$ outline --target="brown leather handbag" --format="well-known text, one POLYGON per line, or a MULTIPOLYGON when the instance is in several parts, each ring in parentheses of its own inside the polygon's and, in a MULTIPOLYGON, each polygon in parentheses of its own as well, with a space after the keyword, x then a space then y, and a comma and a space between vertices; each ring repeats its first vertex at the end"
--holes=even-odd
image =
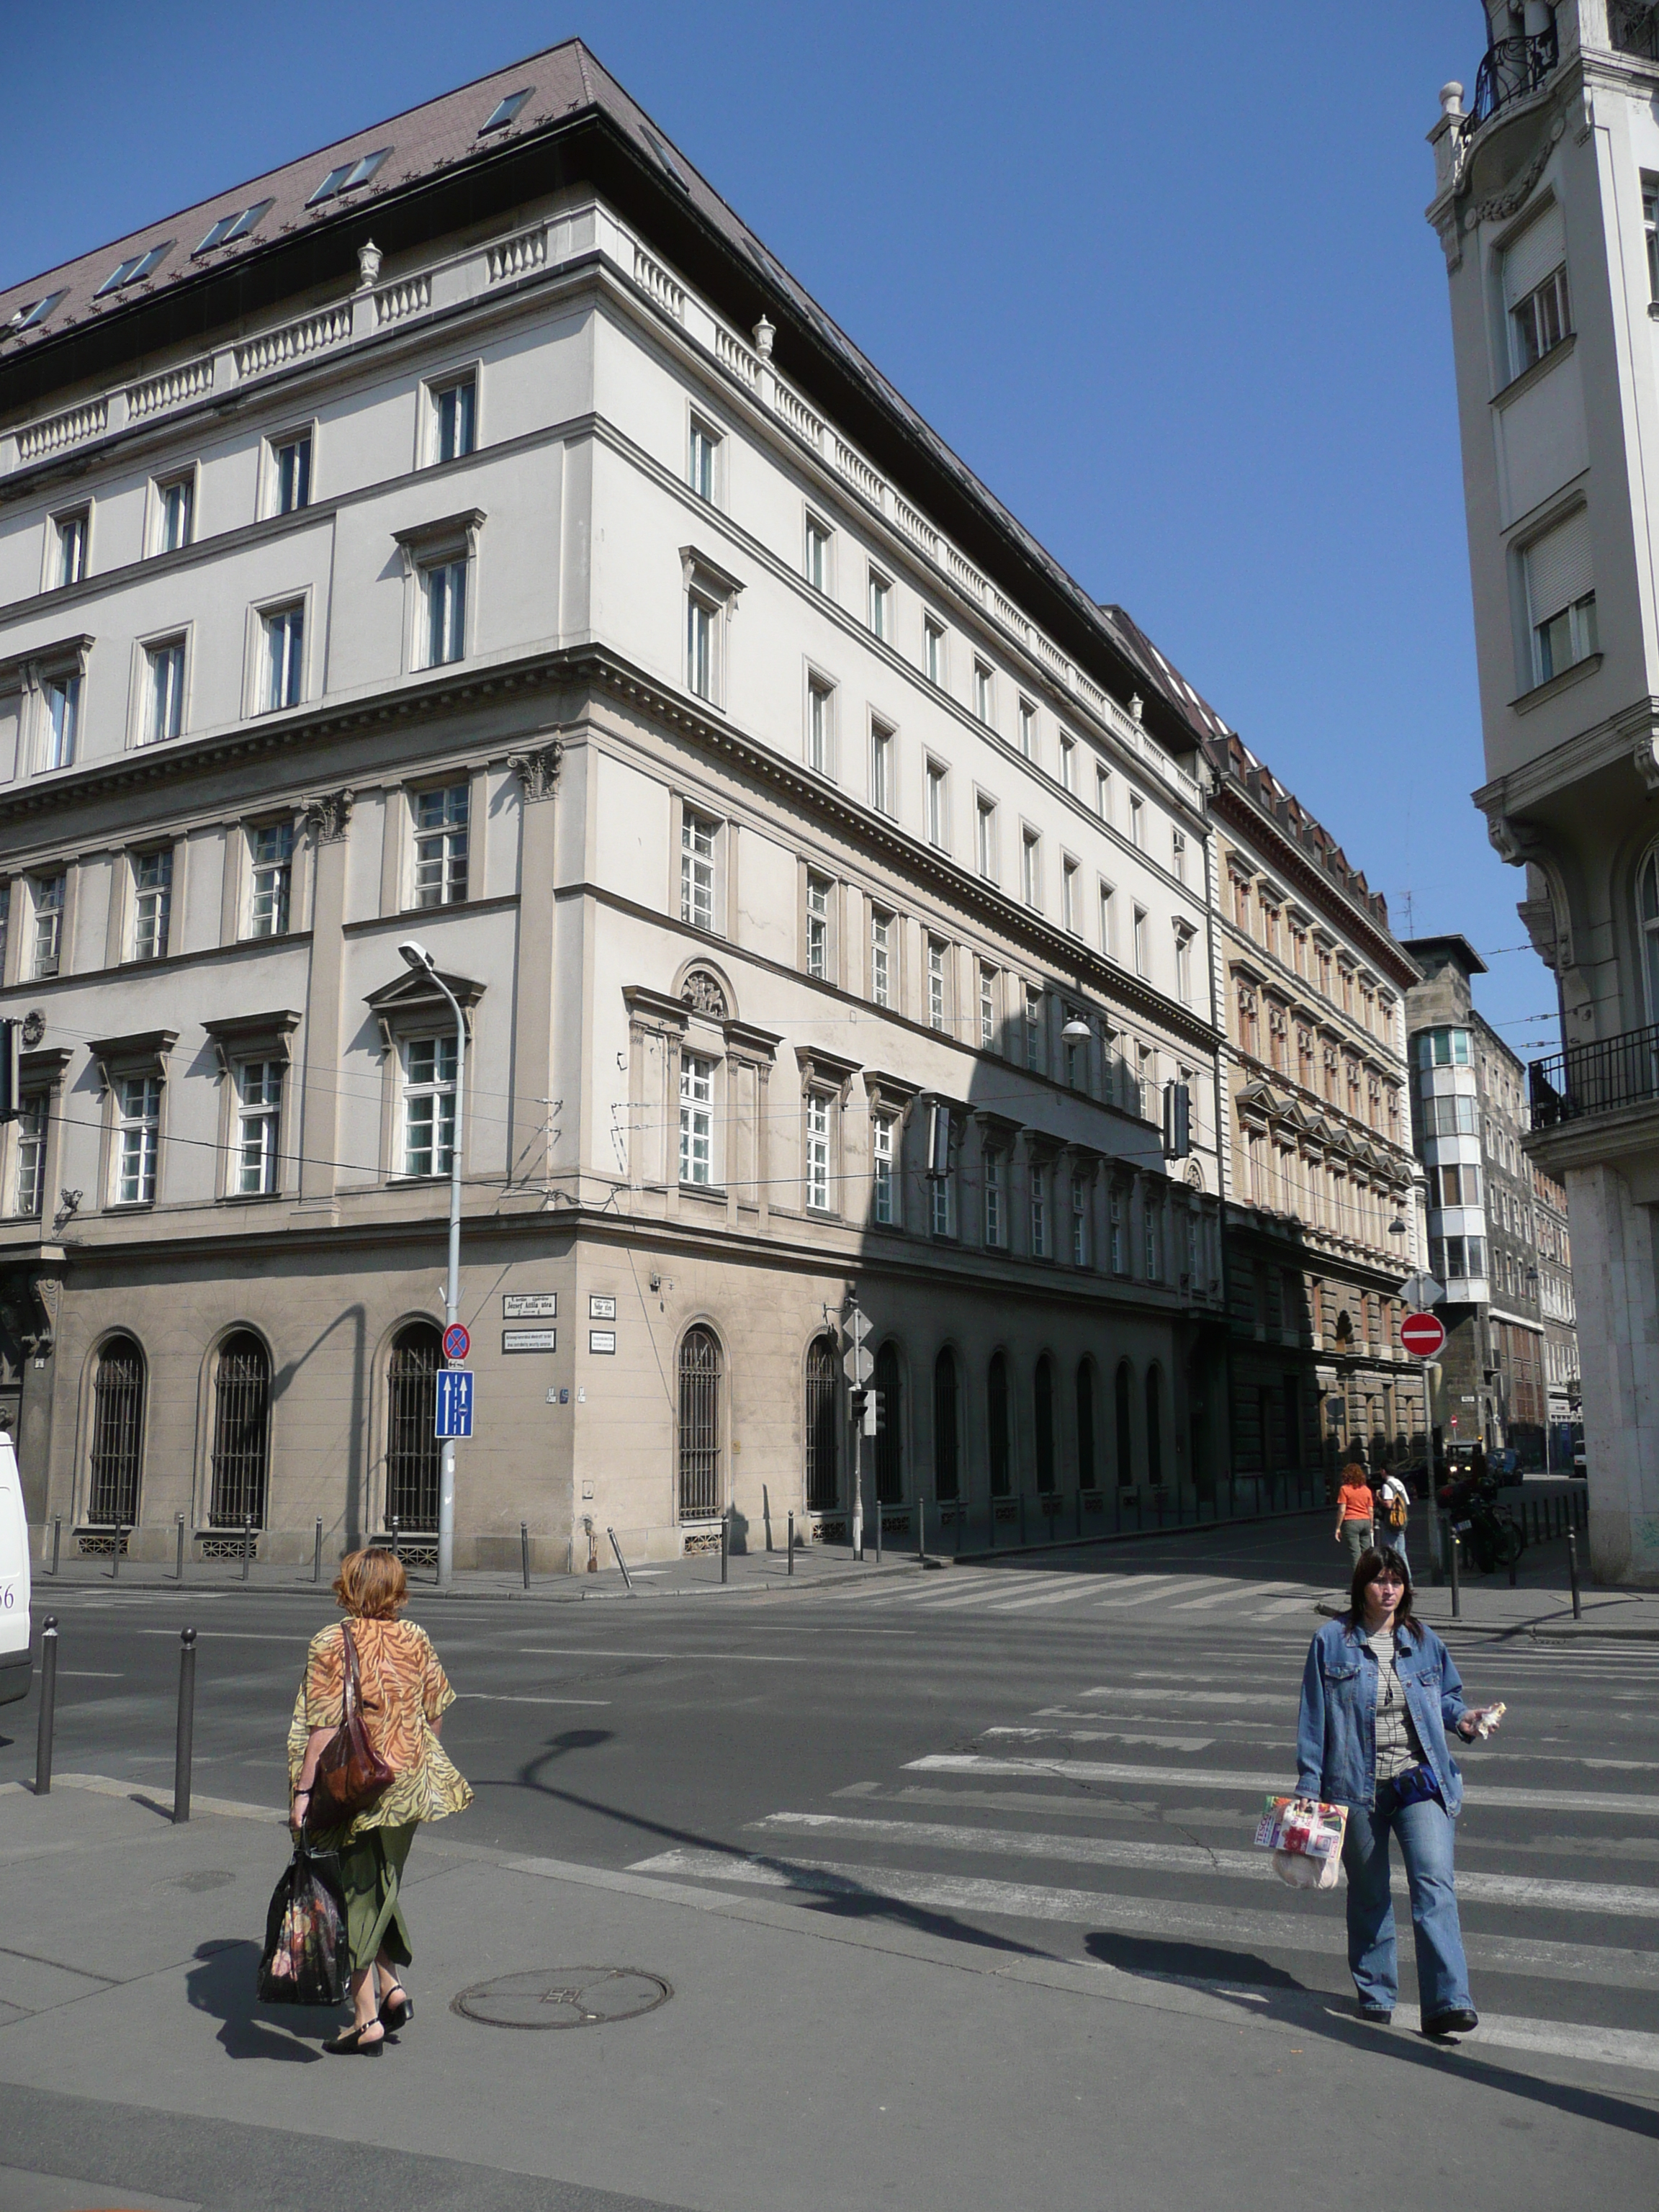
POLYGON ((333 1830, 372 1808, 394 1779, 394 1772, 374 1747, 363 1720, 360 1670, 350 1627, 343 1622, 344 1678, 342 1724, 319 1756, 307 1808, 305 1826, 313 1830, 333 1830))

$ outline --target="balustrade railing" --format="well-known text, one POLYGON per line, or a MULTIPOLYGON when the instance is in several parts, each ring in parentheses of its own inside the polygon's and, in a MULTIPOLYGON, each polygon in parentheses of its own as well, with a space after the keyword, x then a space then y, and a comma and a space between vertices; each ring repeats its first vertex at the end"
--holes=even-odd
POLYGON ((1462 137, 1468 138, 1505 105, 1539 89, 1557 64, 1559 49, 1554 25, 1532 36, 1516 36, 1497 41, 1488 49, 1479 67, 1473 100, 1462 125, 1462 137))
POLYGON ((1571 1048, 1529 1065, 1528 1083, 1532 1129, 1536 1132, 1556 1127, 1568 1121, 1659 1100, 1659 1024, 1571 1048))

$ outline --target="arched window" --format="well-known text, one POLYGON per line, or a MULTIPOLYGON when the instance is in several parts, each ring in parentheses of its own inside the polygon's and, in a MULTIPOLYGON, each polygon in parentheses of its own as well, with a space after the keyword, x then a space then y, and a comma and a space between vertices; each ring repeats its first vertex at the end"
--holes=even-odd
POLYGON ((441 1446, 435 1436, 436 1375, 443 1362, 440 1331, 433 1323, 422 1322, 408 1324, 393 1340, 388 1367, 386 1469, 385 1517, 387 1526, 395 1516, 400 1531, 435 1531, 438 1526, 441 1446))
POLYGON ((933 1383, 933 1448, 934 1494, 938 1500, 952 1501, 959 1497, 958 1391, 957 1366, 954 1354, 948 1347, 940 1352, 935 1364, 933 1383))
POLYGON ((1009 1393, 1006 1357, 1000 1350, 992 1357, 988 1375, 988 1443, 990 1493, 994 1497, 1006 1497, 1011 1492, 1011 1463, 1009 1424, 1009 1393))
POLYGON ((1115 1428, 1118 1484, 1120 1487, 1133 1486, 1134 1481, 1132 1417, 1133 1373, 1130 1363, 1126 1359, 1120 1362, 1115 1374, 1115 1428))
POLYGON ((1091 1492, 1097 1486, 1093 1369, 1091 1362, 1085 1358, 1079 1362, 1076 1376, 1077 1452, 1079 1489, 1091 1492))
POLYGON ((1649 854, 1639 875, 1638 912, 1649 1023, 1659 1023, 1659 847, 1649 854))
POLYGON ((899 1357, 896 1346, 890 1341, 883 1346, 875 1362, 873 1386, 882 1396, 882 1425, 875 1441, 878 1503, 883 1504, 901 1503, 903 1494, 902 1393, 899 1357))
POLYGON ((836 1339, 825 1334, 813 1340, 806 1352, 805 1390, 805 1497, 811 1510, 832 1510, 838 1503, 838 1446, 840 1413, 836 1339))
POLYGON ((94 1524, 134 1524, 137 1516, 143 1425, 145 1370, 143 1352, 131 1336, 120 1335, 110 1338, 100 1349, 94 1376, 88 1520, 94 1524))
POLYGON ((720 1390, 723 1374, 722 1348, 712 1330, 700 1323, 688 1331, 681 1344, 678 1364, 678 1515, 683 1521, 717 1517, 724 1509, 721 1454, 720 1390))
POLYGON ((1161 1374, 1158 1366, 1154 1364, 1148 1369, 1146 1380, 1146 1450, 1149 1482, 1156 1486, 1163 1482, 1161 1428, 1161 1374))
POLYGON ((1034 1377, 1034 1400, 1036 1487, 1040 1493, 1052 1492, 1055 1487, 1054 1376, 1053 1362, 1046 1353, 1038 1359, 1034 1377))
POLYGON ((215 1366, 215 1401, 209 1520, 213 1527, 240 1527, 246 1519, 263 1528, 266 1522, 271 1377, 269 1356, 262 1340, 246 1329, 228 1336, 220 1346, 215 1366))

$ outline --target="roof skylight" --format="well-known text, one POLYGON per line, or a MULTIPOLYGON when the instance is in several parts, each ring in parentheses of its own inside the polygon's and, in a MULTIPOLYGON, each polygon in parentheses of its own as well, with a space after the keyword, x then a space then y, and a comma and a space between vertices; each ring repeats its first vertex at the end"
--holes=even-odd
POLYGON ((393 149, 388 147, 374 151, 331 169, 307 200, 307 206, 315 206, 341 193, 353 190, 371 179, 393 149))
POLYGON ((274 199, 266 198, 246 209, 221 216, 214 222, 192 254, 192 258, 220 245, 232 242, 250 234, 258 225, 274 204, 274 199))
POLYGON ((534 87, 526 87, 504 96, 479 130, 480 136, 504 127, 514 121, 532 96, 534 87))
POLYGON ((60 289, 19 307, 10 318, 6 326, 9 331, 18 333, 40 326, 67 295, 67 289, 60 289))
POLYGON ((651 130, 641 127, 641 135, 670 178, 681 190, 689 195, 691 190, 687 179, 660 139, 651 130))
POLYGON ((121 261, 97 289, 94 297, 100 298, 112 294, 149 275, 167 256, 175 241, 169 240, 121 261))

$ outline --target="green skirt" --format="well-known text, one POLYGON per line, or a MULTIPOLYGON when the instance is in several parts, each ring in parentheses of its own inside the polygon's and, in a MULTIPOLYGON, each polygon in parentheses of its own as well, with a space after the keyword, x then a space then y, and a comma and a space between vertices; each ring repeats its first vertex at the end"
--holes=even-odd
POLYGON ((339 1862, 346 1905, 351 1969, 357 1972, 371 1966, 382 1949, 399 1966, 410 1965, 412 1957, 409 1932, 400 1904, 400 1878, 418 1822, 367 1831, 339 1850, 339 1862))

